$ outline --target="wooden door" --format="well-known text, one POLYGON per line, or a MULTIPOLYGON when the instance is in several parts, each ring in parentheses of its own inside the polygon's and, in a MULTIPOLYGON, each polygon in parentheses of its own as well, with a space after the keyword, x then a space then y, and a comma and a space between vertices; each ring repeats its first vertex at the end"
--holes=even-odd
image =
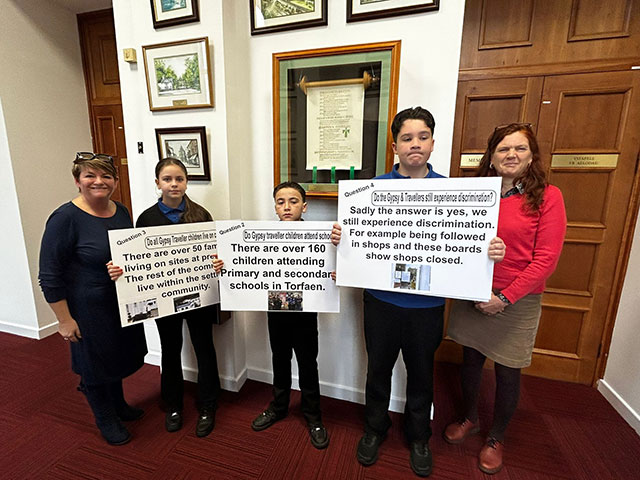
MULTIPOLYGON (((640 139, 640 71, 626 71, 527 78, 460 82, 451 175, 469 175, 473 169, 460 166, 461 154, 484 151, 486 138, 496 125, 518 121, 530 122, 536 131, 549 180, 563 191, 567 210, 568 231, 558 268, 549 280, 543 298, 543 311, 531 366, 524 373, 587 384, 596 381, 598 367, 603 361, 600 355, 611 330, 632 232, 633 211, 637 203, 632 191, 636 179, 640 139), (563 165, 557 155, 573 155, 587 159, 572 166, 563 165), (597 155, 617 155, 616 165, 603 166, 597 155), (504 101, 511 97, 520 98, 519 102, 504 101)), ((459 352, 452 342, 445 342, 440 359, 459 358, 459 352)))
POLYGON ((542 156, 549 169, 549 181, 562 189, 567 210, 568 228, 563 253, 556 271, 548 281, 543 303, 544 307, 530 373, 588 384, 592 384, 608 316, 617 309, 617 287, 620 281, 619 272, 624 269, 621 247, 632 239, 623 236, 630 213, 631 196, 640 148, 640 71, 628 71, 558 76, 545 79, 538 131, 542 156), (562 154, 571 154, 584 157, 586 166, 562 167, 553 159, 562 154), (589 158, 605 154, 617 155, 616 166, 603 167, 589 158))
POLYGON ((120 180, 118 188, 111 198, 125 204, 131 213, 131 201, 120 89, 113 11, 110 9, 78 15, 78 22, 89 111, 94 152, 107 154, 113 156, 120 180))

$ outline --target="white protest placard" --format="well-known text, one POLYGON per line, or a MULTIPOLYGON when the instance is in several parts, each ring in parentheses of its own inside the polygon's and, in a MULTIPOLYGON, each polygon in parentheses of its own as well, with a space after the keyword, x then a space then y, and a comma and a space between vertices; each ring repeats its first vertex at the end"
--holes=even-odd
POLYGON ((220 278, 221 310, 250 311, 277 311, 339 312, 339 291, 331 277, 331 272, 335 270, 336 247, 331 244, 330 237, 333 222, 289 221, 216 221, 219 258, 225 262, 220 278))
POLYGON ((122 326, 129 326, 143 320, 171 315, 183 311, 219 303, 218 281, 213 266, 211 255, 216 253, 216 239, 215 222, 205 222, 116 230, 108 231, 113 264, 122 268, 124 273, 116 282, 116 287, 122 326))
POLYGON ((449 178, 348 180, 339 182, 338 218, 343 230, 337 256, 337 285, 482 301, 490 300, 493 266, 487 252, 490 240, 496 235, 498 218, 501 181, 499 177, 480 178, 449 178))

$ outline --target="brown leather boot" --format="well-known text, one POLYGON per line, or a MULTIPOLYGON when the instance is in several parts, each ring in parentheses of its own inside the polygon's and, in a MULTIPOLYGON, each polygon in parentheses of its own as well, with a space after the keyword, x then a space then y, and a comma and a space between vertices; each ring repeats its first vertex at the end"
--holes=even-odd
POLYGON ((492 437, 488 437, 485 442, 485 444, 482 448, 479 454, 478 468, 485 473, 490 474, 494 474, 500 471, 503 466, 503 458, 504 444, 492 437))
POLYGON ((465 418, 462 422, 455 422, 448 425, 443 434, 444 440, 451 444, 461 444, 466 438, 468 436, 479 432, 479 422, 473 422, 470 420, 465 418))

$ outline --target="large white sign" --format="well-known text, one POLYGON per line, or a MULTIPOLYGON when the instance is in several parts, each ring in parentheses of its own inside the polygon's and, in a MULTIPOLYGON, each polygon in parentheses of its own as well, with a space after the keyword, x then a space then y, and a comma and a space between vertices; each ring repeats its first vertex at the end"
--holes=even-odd
POLYGON ((490 240, 496 235, 498 218, 501 181, 499 177, 484 178, 459 178, 348 180, 339 182, 338 218, 343 230, 337 257, 337 285, 483 301, 489 300, 491 292, 493 265, 487 253, 490 240))
POLYGON ((241 311, 284 311, 339 312, 339 291, 331 277, 331 272, 335 270, 335 248, 329 240, 333 222, 229 221, 216 221, 219 258, 225 262, 220 277, 221 310, 241 311))
POLYGON ((175 314, 182 311, 219 303, 218 280, 214 270, 211 256, 216 253, 216 241, 215 222, 204 222, 108 231, 113 264, 122 268, 124 273, 116 282, 121 321, 123 326, 128 326, 143 320, 175 314))

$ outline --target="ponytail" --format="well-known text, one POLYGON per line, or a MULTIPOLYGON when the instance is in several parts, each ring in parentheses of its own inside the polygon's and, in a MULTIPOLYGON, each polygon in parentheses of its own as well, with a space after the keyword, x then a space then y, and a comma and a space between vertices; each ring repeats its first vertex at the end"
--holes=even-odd
POLYGON ((185 193, 184 197, 185 204, 185 208, 183 214, 181 215, 179 223, 191 223, 211 221, 212 217, 208 211, 203 207, 195 202, 193 202, 185 193))

